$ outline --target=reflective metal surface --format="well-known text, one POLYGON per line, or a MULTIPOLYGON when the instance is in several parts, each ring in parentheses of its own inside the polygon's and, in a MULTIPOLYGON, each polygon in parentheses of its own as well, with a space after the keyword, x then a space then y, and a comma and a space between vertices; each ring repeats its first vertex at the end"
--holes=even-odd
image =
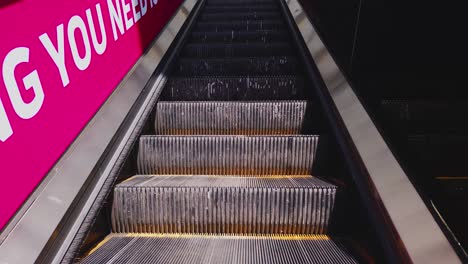
POLYGON ((140 236, 131 234, 121 235, 112 234, 90 255, 80 262, 84 264, 107 263, 140 263, 144 264, 165 263, 191 264, 195 263, 212 264, 266 263, 271 264, 295 264, 310 263, 333 264, 339 263, 348 264, 354 264, 358 263, 340 243, 325 235, 274 235, 257 236, 207 235, 200 234, 180 235, 160 234, 140 236))
POLYGON ((244 176, 219 174, 221 175, 143 175, 135 176, 117 185, 114 192, 112 215, 112 232, 117 233, 180 233, 239 234, 251 234, 255 235, 264 234, 327 234, 327 230, 332 217, 338 187, 310 175, 250 175, 244 176))
MULTIPOLYGON (((166 27, 162 30, 149 50, 140 58, 132 69, 110 97, 54 167, 17 215, 6 229, 3 235, 4 239, 0 247, 0 263, 34 263, 56 230, 63 218, 71 207, 80 190, 89 179, 107 148, 112 144, 119 144, 118 149, 123 149, 125 142, 112 142, 116 134, 130 112, 162 58, 182 26, 197 1, 193 0, 187 0, 177 11, 166 27)), ((99 184, 103 183, 110 168, 101 173, 92 193, 84 207, 92 203, 93 199, 99 193, 99 184)), ((150 97, 160 91, 150 91, 147 98, 139 109, 144 109, 151 99, 150 97)), ((68 227, 72 230, 76 230, 80 224, 77 220, 74 226, 68 227)), ((136 126, 136 120, 131 125, 136 126)), ((55 260, 59 262, 59 255, 55 260)), ((137 117, 142 111, 137 112, 137 117)))
POLYGON ((315 62, 324 82, 356 148, 369 174, 376 191, 375 198, 381 200, 410 259, 415 263, 461 263, 454 250, 393 155, 364 108, 320 38, 304 11, 297 0, 285 0, 312 57, 315 62))
POLYGON ((138 172, 142 174, 207 174, 214 175, 218 174, 245 175, 308 175, 312 170, 315 159, 319 140, 319 136, 311 135, 252 136, 239 135, 233 136, 202 136, 198 135, 184 136, 145 136, 140 137, 138 153, 138 172))
POLYGON ((155 130, 157 135, 214 135, 218 134, 231 135, 274 135, 287 134, 289 135, 301 133, 303 126, 307 103, 307 101, 267 101, 263 102, 251 101, 229 102, 231 101, 201 102, 182 102, 178 101, 174 102, 168 101, 158 102, 156 109, 156 115, 155 130))

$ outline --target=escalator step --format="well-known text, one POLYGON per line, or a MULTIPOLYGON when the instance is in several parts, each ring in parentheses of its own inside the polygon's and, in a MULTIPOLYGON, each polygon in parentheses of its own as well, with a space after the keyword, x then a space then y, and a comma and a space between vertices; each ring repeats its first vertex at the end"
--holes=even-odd
POLYGON ((294 55, 292 47, 287 43, 254 43, 238 43, 228 44, 224 43, 196 44, 187 44, 181 56, 188 57, 208 58, 219 57, 234 57, 273 56, 289 56, 294 55))
POLYGON ((236 6, 240 6, 245 5, 249 6, 250 5, 261 5, 259 4, 266 5, 264 4, 269 5, 276 4, 277 2, 273 0, 207 0, 206 4, 207 6, 214 5, 236 6))
POLYGON ((278 11, 279 7, 275 4, 254 4, 256 5, 249 4, 251 5, 234 6, 218 5, 214 5, 206 6, 203 11, 206 13, 222 13, 243 12, 261 12, 278 11))
POLYGON ((171 135, 262 135, 298 134, 301 133, 307 104, 306 101, 299 101, 233 102, 220 101, 212 102, 169 102, 159 102, 156 107, 156 117, 155 128, 156 134, 171 135))
POLYGON ((255 42, 270 43, 276 41, 288 41, 290 37, 289 36, 286 31, 279 31, 264 30, 262 31, 257 31, 253 32, 245 31, 236 31, 214 32, 192 32, 192 41, 195 42, 242 42, 246 43, 255 42))
POLYGON ((138 160, 138 170, 140 174, 194 174, 255 175, 307 175, 311 173, 319 138, 318 136, 141 136, 139 141, 138 160))
POLYGON ((193 101, 216 100, 286 100, 293 100, 303 98, 304 81, 301 77, 293 76, 271 76, 267 77, 216 77, 194 78, 173 78, 169 79, 160 97, 164 100, 193 101))
POLYGON ((229 12, 219 13, 203 13, 200 17, 200 21, 221 21, 242 20, 270 20, 279 19, 283 16, 278 12, 259 12, 255 11, 253 12, 229 12))
POLYGON ((240 75, 287 75, 296 73, 299 69, 299 61, 294 57, 280 56, 282 57, 261 57, 239 58, 216 58, 202 59, 184 58, 179 60, 179 63, 175 73, 178 76, 198 76, 221 75, 227 75, 231 76, 240 75))
POLYGON ((82 260, 82 264, 123 263, 178 263, 182 264, 195 263, 233 263, 269 263, 273 264, 302 263, 333 264, 335 263, 352 264, 358 263, 353 257, 339 242, 325 235, 289 236, 285 235, 267 236, 226 236, 204 235, 158 235, 111 234, 97 248, 93 249, 92 253, 82 260))
POLYGON ((235 20, 237 21, 225 22, 198 22, 194 29, 197 31, 221 31, 238 30, 247 31, 268 30, 285 30, 285 23, 281 20, 264 20, 260 21, 256 20, 235 20))
POLYGON ((305 176, 283 177, 279 176, 267 177, 263 176, 255 177, 221 176, 182 176, 178 175, 164 176, 135 176, 115 186, 112 215, 113 232, 124 233, 180 233, 241 234, 321 234, 326 233, 335 201, 336 187, 312 176, 305 176))

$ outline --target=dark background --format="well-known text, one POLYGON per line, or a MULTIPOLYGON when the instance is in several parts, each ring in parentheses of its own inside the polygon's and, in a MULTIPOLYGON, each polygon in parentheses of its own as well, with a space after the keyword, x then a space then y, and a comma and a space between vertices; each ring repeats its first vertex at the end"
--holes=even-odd
MULTIPOLYGON (((468 114, 457 121, 462 130, 458 131, 455 145, 443 141, 439 144, 447 146, 438 150, 435 146, 440 143, 426 141, 421 144, 427 148, 419 149, 423 156, 431 152, 443 151, 437 155, 438 159, 432 161, 414 162, 419 158, 408 151, 409 141, 402 141, 398 134, 399 130, 404 131, 404 127, 392 127, 386 118, 382 105, 383 99, 393 100, 398 99, 440 102, 448 102, 451 107, 456 104, 463 106, 457 110, 460 116, 464 116, 468 107, 465 50, 467 46, 468 22, 466 3, 446 1, 360 0, 300 0, 326 45, 334 56, 343 71, 405 171, 441 226, 445 226, 431 207, 436 206, 449 227, 442 230, 447 234, 454 233, 459 241, 451 240, 454 245, 460 243, 467 251, 468 247, 468 181, 462 180, 447 193, 455 195, 450 196, 428 177, 435 172, 431 168, 438 164, 443 168, 442 173, 448 173, 456 164, 464 168, 461 174, 455 176, 468 176, 468 170, 464 164, 468 164, 468 144, 463 143, 468 139, 468 114)), ((440 127, 442 133, 451 134, 447 128, 440 127)))
POLYGON ((372 0, 300 0, 329 48, 348 77, 353 82, 353 87, 373 113, 381 98, 389 94, 394 96, 402 92, 406 97, 412 94, 416 97, 432 98, 461 96, 467 98, 465 76, 466 64, 463 57, 468 33, 468 18, 466 4, 459 2, 433 1, 372 0))

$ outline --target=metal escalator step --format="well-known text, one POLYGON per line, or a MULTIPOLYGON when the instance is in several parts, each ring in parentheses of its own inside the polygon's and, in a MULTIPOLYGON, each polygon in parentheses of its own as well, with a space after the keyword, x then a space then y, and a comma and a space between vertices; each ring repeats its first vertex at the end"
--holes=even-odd
POLYGON ((250 5, 235 6, 217 5, 211 5, 207 6, 202 10, 206 13, 217 13, 215 14, 222 13, 243 12, 263 12, 278 11, 279 9, 278 5, 274 4, 258 4, 254 5, 250 4, 250 5))
POLYGON ((277 1, 273 0, 208 0, 206 3, 207 6, 214 5, 236 6, 247 6, 254 5, 252 6, 261 5, 268 5, 277 4, 277 1))
POLYGON ((138 170, 140 174, 195 174, 256 175, 307 175, 311 173, 319 138, 318 136, 295 136, 141 136, 139 141, 138 160, 138 170))
POLYGON ((261 31, 253 31, 255 32, 247 31, 236 31, 214 32, 192 32, 192 41, 195 42, 241 42, 246 43, 255 42, 270 43, 276 41, 289 41, 290 38, 287 31, 277 30, 274 31, 270 30, 265 30, 261 31))
POLYGON ((336 240, 324 235, 290 236, 285 235, 277 236, 226 236, 204 235, 185 235, 175 234, 159 235, 112 234, 80 262, 84 264, 125 263, 172 263, 185 264, 202 263, 206 264, 231 263, 258 263, 279 264, 304 263, 333 264, 337 263, 348 264, 354 264, 358 263, 352 255, 336 240))
POLYGON ((215 100, 294 100, 303 98, 304 81, 301 77, 295 76, 279 76, 257 77, 215 77, 187 78, 173 78, 169 79, 164 88, 161 96, 162 100, 194 101, 215 100))
POLYGON ((282 17, 281 13, 277 12, 254 11, 252 12, 235 12, 213 13, 203 13, 200 17, 200 21, 222 21, 243 20, 271 20, 283 18, 282 17))
POLYGON ((233 43, 225 44, 227 43, 191 44, 187 44, 181 56, 188 57, 206 58, 221 57, 233 57, 272 56, 289 56, 294 55, 293 48, 287 43, 282 42, 278 43, 265 43, 261 42, 257 43, 233 43))
POLYGON ((249 21, 251 20, 234 20, 236 21, 224 22, 198 22, 194 29, 197 31, 221 31, 238 30, 247 31, 268 30, 285 30, 286 24, 281 20, 260 20, 262 21, 255 20, 249 21))
POLYGON ((300 69, 298 60, 295 57, 281 56, 279 57, 256 57, 234 58, 210 58, 206 59, 192 58, 183 58, 179 60, 179 63, 175 73, 178 76, 198 76, 221 75, 227 75, 231 76, 240 75, 281 75, 295 74, 300 69))
POLYGON ((115 186, 112 215, 113 232, 122 233, 191 233, 232 234, 321 234, 326 233, 332 211, 335 203, 336 187, 317 178, 310 176, 280 177, 276 176, 272 177, 204 176, 200 175, 188 176, 175 175, 167 176, 143 175, 145 176, 135 176, 115 186))
POLYGON ((220 101, 210 102, 192 102, 186 101, 182 102, 178 101, 174 102, 163 101, 158 103, 156 107, 156 115, 155 128, 156 134, 163 135, 264 135, 301 134, 307 103, 306 101, 297 101, 235 102, 220 101))

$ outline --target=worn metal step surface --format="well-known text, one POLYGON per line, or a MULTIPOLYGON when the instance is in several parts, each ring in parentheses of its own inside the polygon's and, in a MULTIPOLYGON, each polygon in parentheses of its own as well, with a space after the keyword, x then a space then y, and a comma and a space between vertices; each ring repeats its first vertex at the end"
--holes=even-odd
POLYGON ((285 31, 260 30, 255 32, 243 31, 235 31, 213 32, 193 32, 191 35, 191 41, 194 42, 233 42, 246 43, 255 42, 270 43, 275 41, 280 42, 288 41, 290 38, 289 34, 285 31))
POLYGON ((173 101, 163 101, 158 103, 156 107, 155 130, 157 135, 282 135, 298 134, 302 132, 307 105, 307 101, 211 101, 207 102, 173 101))
POLYGON ((358 263, 345 248, 338 242, 325 235, 293 236, 225 236, 203 235, 145 235, 123 234, 112 234, 80 262, 84 264, 123 263, 211 263, 215 264, 222 263, 261 263, 278 264, 309 263, 332 264, 336 263, 353 264, 358 263))
POLYGON ((251 21, 256 20, 273 20, 278 19, 282 17, 281 13, 277 12, 266 11, 254 11, 252 12, 234 12, 212 13, 204 13, 200 15, 200 21, 220 21, 243 20, 247 20, 251 21))
POLYGON ((166 84, 166 86, 162 93, 161 98, 163 100, 192 101, 219 100, 225 101, 230 100, 236 101, 241 100, 294 100, 303 98, 304 82, 303 78, 296 76, 257 76, 247 77, 235 76, 231 77, 221 76, 211 76, 207 77, 185 78, 170 78, 166 84))
POLYGON ((279 2, 272 0, 209 0, 206 2, 207 6, 216 5, 221 5, 234 7, 239 6, 248 6, 265 5, 269 5, 276 4, 279 2))
POLYGON ((139 143, 138 156, 138 170, 140 174, 202 174, 267 175, 307 175, 311 172, 317 148, 319 137, 313 135, 307 136, 296 135, 292 136, 141 136, 139 143))
POLYGON ((269 57, 253 57, 231 58, 181 58, 175 72, 175 76, 205 76, 222 75, 226 76, 247 75, 285 75, 296 74, 299 70, 299 62, 296 57, 288 56, 273 56, 269 57))
POLYGON ((203 176, 199 175, 187 176, 134 176, 115 187, 112 216, 113 231, 124 233, 219 233, 262 234, 322 234, 326 232, 335 202, 336 186, 332 185, 312 176, 295 176, 291 177, 273 176, 242 177, 225 175, 213 176, 203 176))
POLYGON ((217 13, 215 14, 222 13, 243 12, 260 12, 277 11, 279 10, 279 6, 277 4, 273 3, 274 4, 258 4, 240 5, 236 6, 230 5, 222 5, 224 4, 216 5, 209 5, 207 6, 202 10, 206 13, 217 13))
POLYGON ((268 43, 252 43, 206 43, 188 44, 184 49, 181 55, 185 57, 200 58, 227 57, 250 57, 259 56, 257 57, 266 56, 289 56, 294 55, 294 50, 289 44, 284 42, 268 43))
POLYGON ((198 22, 195 26, 195 31, 220 31, 239 30, 246 31, 269 30, 285 30, 286 26, 282 20, 273 19, 271 20, 238 20, 227 22, 214 22, 208 21, 198 22))

